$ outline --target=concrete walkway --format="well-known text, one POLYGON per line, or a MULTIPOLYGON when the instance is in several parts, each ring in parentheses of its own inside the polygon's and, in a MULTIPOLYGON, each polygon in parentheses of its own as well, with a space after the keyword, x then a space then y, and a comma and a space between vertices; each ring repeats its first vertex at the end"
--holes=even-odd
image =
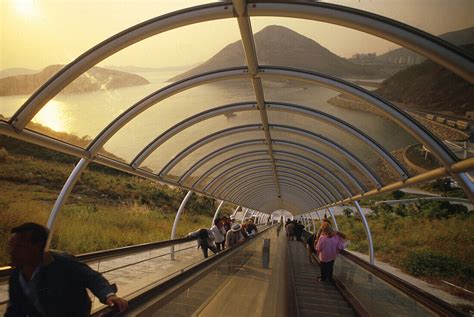
MULTIPOLYGON (((392 266, 384 262, 379 261, 375 260, 375 265, 380 268, 417 287, 451 304, 456 305, 460 304, 474 306, 474 302, 458 297, 438 288, 434 285, 428 283, 422 280, 407 274, 403 272, 399 269, 392 266)), ((368 262, 369 260, 369 256, 355 251, 347 251, 368 262)))

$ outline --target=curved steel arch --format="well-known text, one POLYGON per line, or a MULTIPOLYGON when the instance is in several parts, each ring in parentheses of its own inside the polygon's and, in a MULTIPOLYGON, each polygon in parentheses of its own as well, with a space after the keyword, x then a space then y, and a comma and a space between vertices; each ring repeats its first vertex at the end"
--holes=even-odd
POLYGON ((214 171, 220 168, 221 167, 239 160, 248 156, 251 157, 265 154, 268 158, 268 150, 260 150, 256 151, 251 151, 236 155, 235 156, 228 159, 220 162, 215 165, 200 176, 192 185, 192 187, 196 187, 210 174, 209 171, 214 171))
MULTIPOLYGON (((259 159, 261 160, 256 160, 243 162, 239 164, 229 168, 214 178, 217 179, 224 179, 209 193, 212 195, 221 195, 229 189, 229 186, 224 186, 225 183, 230 182, 233 184, 237 181, 233 176, 239 175, 239 180, 242 174, 246 173, 251 170, 255 170, 257 168, 263 169, 269 167, 265 165, 261 165, 253 166, 251 165, 263 163, 268 163, 270 159, 259 159), (239 169, 250 165, 253 167, 249 167, 245 169, 239 169), (227 174, 234 173, 231 175, 227 174), (227 176, 225 178, 222 176, 227 176)), ((335 197, 332 193, 328 192, 330 196, 335 199, 335 197)), ((320 185, 324 185, 317 180, 313 180, 320 185)), ((287 165, 283 167, 288 168, 287 165)), ((319 188, 316 184, 315 186, 319 188)), ((206 187, 206 192, 208 189, 206 187)))
MULTIPOLYGON (((290 204, 297 207, 298 209, 305 210, 311 209, 311 201, 315 202, 309 197, 305 196, 299 191, 293 188, 290 188, 286 185, 282 185, 282 187, 286 192, 286 196, 290 196, 290 199, 282 201, 282 204, 290 204)), ((271 203, 277 204, 279 203, 278 199, 268 199, 268 195, 273 192, 269 189, 271 185, 270 183, 268 186, 251 194, 248 198, 244 197, 240 199, 248 201, 248 204, 252 204, 258 206, 259 209, 263 209, 266 204, 271 203)))
POLYGON ((286 167, 287 166, 292 166, 294 169, 304 173, 303 171, 306 171, 306 173, 311 174, 313 179, 322 179, 325 186, 329 188, 328 191, 330 190, 333 194, 333 195, 337 195, 342 198, 343 197, 344 197, 342 193, 337 190, 333 185, 333 184, 328 181, 324 176, 318 173, 307 166, 293 161, 281 159, 276 159, 277 166, 281 166, 278 164, 284 163, 286 167), (315 175, 312 174, 317 174, 315 175))
MULTIPOLYGON (((268 194, 274 193, 276 199, 265 199, 268 201, 278 201, 277 195, 274 184, 272 184, 268 179, 267 183, 263 184, 253 191, 246 192, 239 198, 243 201, 247 201, 248 204, 255 204, 262 201, 261 197, 262 198, 268 198, 268 194), (264 196, 258 196, 260 195, 266 195, 264 196)), ((296 191, 296 188, 292 187, 286 183, 282 184, 282 188, 290 194, 297 197, 296 202, 291 201, 292 204, 300 204, 301 201, 303 205, 307 205, 310 209, 312 205, 307 203, 308 200, 312 201, 313 203, 318 204, 317 200, 314 200, 314 197, 310 196, 300 196, 303 194, 299 191, 296 191)), ((261 205, 257 206, 260 210, 261 205)))
POLYGON ((300 206, 299 208, 306 210, 310 210, 314 205, 318 205, 320 203, 312 197, 309 196, 300 189, 294 188, 293 189, 289 188, 287 184, 281 184, 281 189, 285 192, 283 201, 282 199, 281 201, 274 187, 272 188, 270 183, 267 182, 264 188, 259 189, 252 193, 248 192, 244 195, 240 195, 239 199, 249 205, 255 206, 257 208, 261 209, 262 205, 271 202, 278 204, 285 203, 289 203, 296 206, 300 206))
POLYGON ((316 150, 303 145, 296 142, 292 142, 284 140, 277 140, 273 139, 274 144, 280 144, 278 145, 288 146, 301 149, 313 155, 321 158, 332 164, 339 171, 352 181, 356 186, 357 188, 363 192, 365 190, 363 186, 359 183, 357 179, 353 177, 351 173, 348 171, 336 161, 335 160, 331 160, 328 158, 322 153, 316 150))
MULTIPOLYGON (((295 184, 285 179, 281 181, 281 184, 292 186, 299 189, 299 190, 303 191, 315 199, 315 202, 317 202, 317 204, 321 204, 321 203, 318 198, 314 197, 312 192, 307 189, 303 187, 299 184, 295 184)), ((265 177, 258 180, 251 180, 246 183, 247 186, 253 185, 257 188, 264 185, 271 185, 272 183, 271 184, 272 179, 270 178, 265 177)), ((249 188, 249 189, 243 192, 243 193, 247 192, 251 191, 250 192, 254 190, 253 188, 249 188)), ((238 197, 241 194, 237 193, 233 194, 238 197)), ((227 197, 230 199, 234 199, 235 198, 227 197)))
MULTIPOLYGON (((239 181, 249 176, 248 174, 252 172, 254 173, 252 176, 256 177, 269 172, 268 166, 262 165, 258 165, 251 168, 246 169, 242 171, 237 172, 242 174, 236 179, 231 177, 227 178, 225 182, 232 182, 232 186, 218 186, 222 190, 218 192, 214 192, 216 196, 225 195, 231 191, 238 188, 239 181)), ((328 201, 337 200, 335 196, 324 188, 322 189, 316 184, 323 185, 316 180, 312 179, 308 179, 306 175, 300 171, 295 170, 285 166, 279 166, 278 175, 286 175, 299 176, 306 182, 314 186, 314 189, 319 193, 321 197, 325 198, 326 203, 328 201), (293 172, 298 172, 299 175, 294 174, 293 172), (290 170, 291 172, 287 171, 290 170)))
MULTIPOLYGON (((184 149, 163 167, 159 174, 162 178, 166 174, 185 157, 200 147, 214 140, 216 140, 222 137, 244 132, 261 130, 261 125, 257 124, 251 124, 249 125, 237 126, 219 131, 213 133, 195 142, 184 149)), ((274 143, 279 142, 279 144, 290 144, 293 146, 299 145, 299 148, 306 150, 316 156, 320 157, 334 165, 338 171, 339 170, 355 184, 363 193, 365 188, 341 165, 336 161, 330 158, 324 154, 318 151, 297 143, 278 140, 273 140, 274 143)))
MULTIPOLYGON (((185 182, 188 177, 198 168, 217 156, 238 148, 243 147, 254 145, 263 144, 265 143, 265 140, 255 140, 243 141, 228 145, 209 154, 204 157, 198 161, 185 172, 178 182, 181 184, 185 182)), ((343 182, 336 176, 319 163, 309 159, 305 157, 299 156, 293 153, 282 151, 274 151, 275 154, 279 155, 283 155, 297 159, 318 167, 321 170, 326 174, 324 175, 330 176, 332 180, 345 190, 348 195, 352 197, 352 193, 346 184, 343 182)), ((207 175, 203 174, 193 183, 192 188, 195 188, 207 175)), ((319 174, 323 179, 324 177, 313 169, 312 169, 314 173, 319 174)), ((333 186, 331 182, 327 182, 333 186)), ((261 151, 268 151, 266 149, 261 151)))
MULTIPOLYGON (((385 161, 403 176, 407 173, 391 154, 369 136, 364 133, 347 122, 325 113, 304 106, 285 103, 274 102, 275 107, 270 109, 275 109, 280 111, 285 110, 321 120, 359 139, 373 150, 385 161)), ((168 129, 153 140, 132 160, 131 165, 137 167, 161 145, 175 135, 181 132, 192 125, 229 112, 248 111, 257 110, 256 102, 243 102, 225 105, 201 112, 183 120, 168 129)), ((292 133, 299 132, 300 135, 309 136, 326 145, 345 156, 356 166, 361 170, 364 175, 372 181, 377 188, 381 187, 380 181, 370 169, 352 153, 326 137, 307 130, 289 126, 274 124, 268 126, 271 127, 285 130, 292 129, 292 133)), ((271 107, 267 103, 267 108, 271 107)))
MULTIPOLYGON (((227 177, 223 183, 216 187, 222 190, 218 192, 215 190, 211 192, 217 196, 226 193, 229 188, 233 188, 228 186, 223 185, 228 182, 232 182, 232 184, 237 184, 239 180, 245 176, 248 176, 248 172, 253 172, 257 173, 263 171, 263 170, 268 168, 268 166, 262 165, 258 165, 242 170, 238 170, 234 175, 227 177), (232 178, 236 174, 240 174, 238 178, 232 178)), ((317 188, 321 191, 325 193, 325 196, 329 198, 336 199, 334 195, 323 186, 322 188, 315 184, 323 185, 319 180, 312 178, 308 179, 306 174, 300 170, 293 167, 292 168, 287 165, 278 165, 277 168, 288 169, 297 172, 303 176, 300 176, 309 182, 311 182, 313 186, 317 188), (314 182, 317 184, 312 183, 314 182)), ((266 173, 269 170, 265 170, 266 173)))
POLYGON ((161 176, 167 174, 175 166, 185 157, 192 152, 201 147, 213 141, 223 137, 235 134, 251 131, 262 131, 262 124, 249 124, 247 125, 237 126, 218 131, 196 141, 184 149, 170 161, 164 166, 158 174, 161 176))
MULTIPOLYGON (((188 177, 192 175, 197 169, 219 155, 224 154, 230 151, 243 147, 255 145, 266 145, 266 141, 263 139, 259 140, 255 140, 243 141, 231 144, 214 151, 208 154, 199 160, 190 167, 181 177, 178 182, 180 183, 184 183, 188 177)), ((263 151, 268 152, 267 148, 264 150, 260 150, 263 151)))
POLYGON ((185 119, 169 128, 158 136, 140 151, 131 162, 131 166, 137 167, 155 150, 169 139, 180 132, 193 125, 206 120, 212 118, 231 112, 257 110, 256 102, 241 102, 237 103, 234 103, 217 107, 201 112, 185 119))
MULTIPOLYGON (((308 195, 312 194, 316 195, 314 196, 319 202, 319 197, 320 197, 319 193, 314 192, 313 188, 309 188, 306 184, 299 179, 280 173, 279 176, 279 180, 280 184, 287 184, 301 189, 306 191, 308 195), (296 180, 296 183, 291 182, 296 180)), ((228 199, 236 199, 234 197, 239 195, 239 191, 241 187, 246 186, 250 188, 254 185, 258 187, 260 182, 261 184, 264 180, 263 176, 262 178, 258 179, 246 179, 239 183, 239 188, 235 188, 224 196, 222 197, 228 197, 228 199)), ((325 199, 320 199, 323 201, 325 199)))
MULTIPOLYGON (((309 162, 325 172, 326 174, 331 176, 337 183, 347 191, 349 195, 353 195, 348 188, 347 184, 343 183, 341 180, 325 167, 322 165, 305 157, 299 156, 295 154, 287 152, 281 151, 274 151, 275 154, 279 154, 284 155, 290 154, 294 157, 304 161, 309 162)), ((230 159, 221 162, 215 165, 206 171, 193 183, 192 188, 196 188, 206 177, 227 164, 233 161, 230 159)), ((206 190, 214 184, 208 183, 203 190, 206 190)), ((238 145, 240 146, 246 143, 245 141, 238 145)), ((205 159, 205 157, 196 163, 196 164, 205 159)), ((230 147, 227 149, 230 150, 234 148, 230 147)), ((219 178, 214 178, 215 182, 219 178)), ((240 158, 236 155, 236 159, 240 158)), ((194 168, 191 166, 190 170, 194 168)))

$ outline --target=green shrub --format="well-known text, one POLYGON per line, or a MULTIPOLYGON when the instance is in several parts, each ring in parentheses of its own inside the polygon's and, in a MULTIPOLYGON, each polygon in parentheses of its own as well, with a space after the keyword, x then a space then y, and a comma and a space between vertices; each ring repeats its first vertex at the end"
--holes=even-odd
POLYGON ((451 277, 461 273, 467 274, 472 273, 472 269, 470 270, 466 267, 456 258, 440 254, 430 251, 423 251, 419 252, 410 252, 402 264, 407 271, 415 276, 445 277, 451 277))

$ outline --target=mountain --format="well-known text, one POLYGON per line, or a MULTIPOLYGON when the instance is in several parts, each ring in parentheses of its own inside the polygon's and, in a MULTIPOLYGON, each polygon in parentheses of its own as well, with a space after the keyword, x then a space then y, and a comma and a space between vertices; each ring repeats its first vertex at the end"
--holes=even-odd
POLYGON ((23 75, 36 73, 39 71, 25 68, 9 68, 0 71, 0 78, 2 78, 19 75, 23 75))
MULTIPOLYGON (((424 57, 416 53, 405 48, 399 48, 378 56, 377 57, 378 61, 384 62, 392 64, 409 65, 417 64, 422 62, 426 59, 424 57)), ((474 26, 469 28, 463 29, 439 35, 439 37, 455 45, 459 46, 474 43, 474 26)))
MULTIPOLYGON (((399 72, 382 83, 382 87, 375 92, 390 100, 407 104, 415 105, 429 110, 446 111, 451 111, 459 114, 463 114, 467 111, 474 111, 474 85, 471 84, 439 65, 428 60, 419 64, 411 66, 399 72)), ((460 46, 469 52, 474 53, 474 44, 460 46)))
MULTIPOLYGON (((363 66, 354 64, 336 55, 313 40, 282 26, 271 25, 258 32, 254 35, 257 50, 259 65, 276 65, 306 69, 340 77, 363 78, 372 78, 379 77, 377 70, 372 67, 363 66)), ((199 73, 214 70, 232 65, 246 65, 242 44, 240 40, 226 46, 219 52, 204 63, 190 70, 170 79, 170 81, 180 80, 199 73)))
MULTIPOLYGON (((108 89, 113 89, 140 85, 144 85, 149 83, 146 79, 138 75, 128 73, 99 67, 94 67, 79 77, 66 87, 63 91, 65 93, 80 93, 108 89)), ((5 96, 25 94, 30 94, 36 90, 40 85, 46 81, 63 67, 63 65, 51 65, 39 72, 34 74, 16 75, 0 79, 0 96, 5 96)))

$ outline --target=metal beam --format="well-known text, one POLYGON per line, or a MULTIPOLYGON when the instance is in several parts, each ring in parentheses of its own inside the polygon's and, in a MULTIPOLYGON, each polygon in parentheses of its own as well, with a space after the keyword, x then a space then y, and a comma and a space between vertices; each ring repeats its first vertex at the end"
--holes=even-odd
POLYGON ((336 231, 339 231, 339 229, 336 218, 333 211, 333 208, 329 207, 328 210, 333 220, 335 227, 336 231))
MULTIPOLYGON (((191 197, 193 193, 192 191, 188 191, 188 192, 182 201, 180 206, 175 217, 171 233, 170 239, 173 240, 177 237, 176 236, 177 225, 179 221, 181 215, 187 203, 191 197)), ((175 251, 174 246, 173 244, 170 248, 170 250, 171 260, 175 260, 175 251)))
POLYGON ((279 181, 274 159, 271 134, 269 129, 267 113, 265 107, 265 101, 263 87, 260 78, 256 78, 258 70, 258 62, 250 19, 246 11, 246 0, 233 0, 234 10, 237 20, 247 63, 249 75, 250 75, 256 98, 258 109, 260 113, 261 120, 268 148, 268 152, 272 165, 274 181, 279 196, 280 196, 279 181))

